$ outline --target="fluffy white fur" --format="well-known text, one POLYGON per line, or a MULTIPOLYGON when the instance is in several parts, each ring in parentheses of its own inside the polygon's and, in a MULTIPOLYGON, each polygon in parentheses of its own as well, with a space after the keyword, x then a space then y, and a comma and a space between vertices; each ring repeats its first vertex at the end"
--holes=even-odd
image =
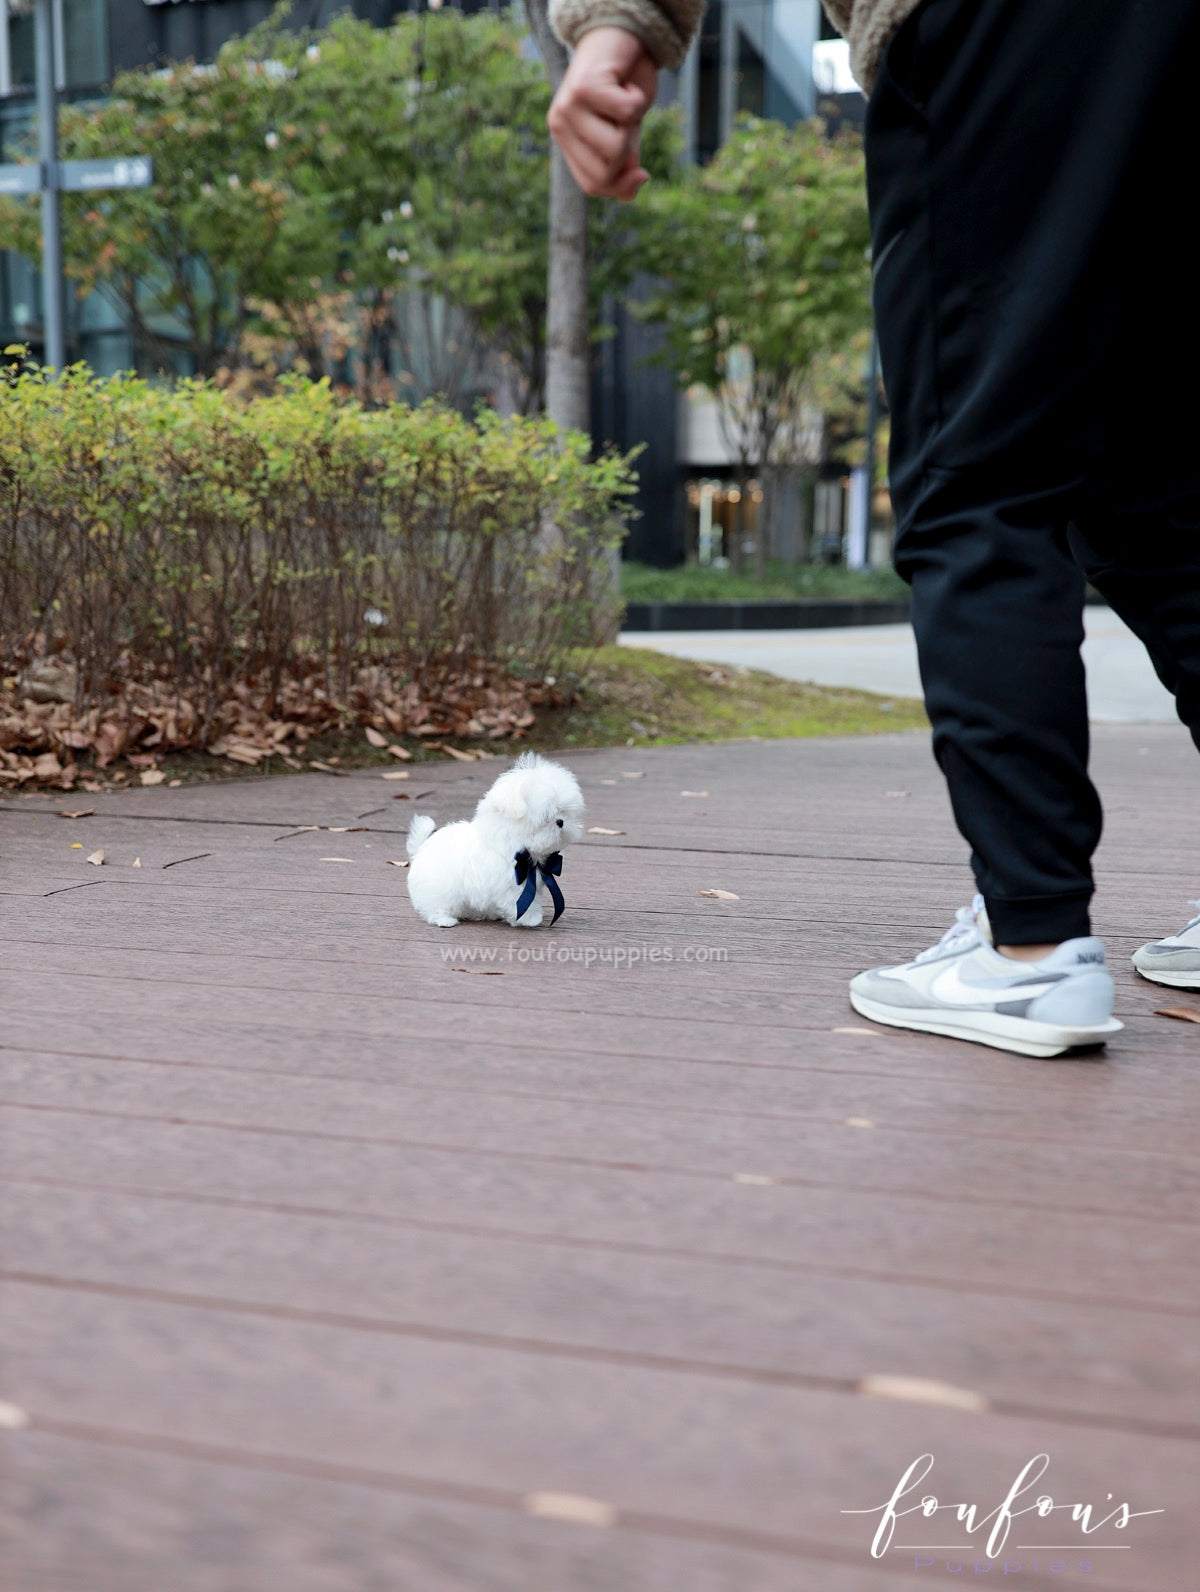
POLYGON ((521 889, 515 879, 515 854, 525 849, 537 863, 581 837, 584 802, 577 780, 568 769, 535 753, 523 753, 512 768, 503 773, 480 800, 473 819, 455 822, 438 829, 428 815, 415 815, 408 830, 408 891, 414 908, 423 920, 437 926, 453 926, 463 919, 479 920, 500 919, 512 925, 535 927, 542 923, 540 876, 537 896, 518 920, 516 910, 521 889))

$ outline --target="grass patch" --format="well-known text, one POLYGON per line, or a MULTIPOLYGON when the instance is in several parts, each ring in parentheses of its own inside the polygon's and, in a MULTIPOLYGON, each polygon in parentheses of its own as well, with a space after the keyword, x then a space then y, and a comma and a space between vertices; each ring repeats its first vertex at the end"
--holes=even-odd
POLYGON ((844 599, 859 600, 907 600, 908 588, 891 568, 858 571, 836 566, 771 564, 766 579, 758 580, 755 575, 699 566, 681 566, 671 569, 659 569, 633 562, 622 565, 622 596, 628 601, 814 600, 844 599))
POLYGON ((528 743, 546 751, 627 744, 658 745, 694 741, 856 734, 928 728, 922 703, 909 698, 879 696, 855 690, 792 682, 761 671, 696 662, 637 647, 610 646, 595 653, 575 706, 555 713, 542 713, 528 743))

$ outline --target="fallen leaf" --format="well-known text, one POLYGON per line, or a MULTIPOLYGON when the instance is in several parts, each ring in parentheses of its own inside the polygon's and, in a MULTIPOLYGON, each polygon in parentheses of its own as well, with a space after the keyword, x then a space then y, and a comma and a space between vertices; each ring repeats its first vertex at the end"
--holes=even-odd
POLYGON ((396 744, 393 744, 388 747, 389 754, 399 759, 405 761, 412 760, 413 754, 410 750, 396 744))
POLYGON ((736 901, 741 898, 734 893, 721 889, 702 889, 697 892, 698 895, 722 900, 736 901))
POLYGON ((644 771, 623 771, 621 777, 633 779, 645 777, 644 771))
POLYGON ((168 788, 178 788, 182 786, 183 782, 181 779, 176 778, 168 781, 168 788))
POLYGON ((874 1128, 876 1125, 872 1119, 854 1116, 845 1119, 845 1125, 861 1128, 874 1128))
POLYGON ((11 1403, 0 1401, 0 1429, 17 1430, 25 1428, 29 1423, 29 1416, 23 1409, 11 1403))
POLYGON ((1189 1006, 1181 1006, 1177 1007, 1157 1008, 1154 1014, 1176 1019, 1200 1024, 1200 1009, 1189 1006))
POLYGON ((87 863, 97 866, 103 865, 105 860, 105 850, 101 848, 88 855, 86 859, 87 863))
POLYGON ((902 1401, 915 1402, 975 1412, 983 1412, 989 1408, 989 1400, 980 1393, 936 1380, 889 1374, 872 1374, 863 1378, 856 1389, 860 1394, 902 1401))
POLYGON ((364 733, 369 744, 373 747, 380 749, 387 747, 388 743, 387 738, 379 731, 371 727, 367 727, 364 733))
POLYGON ((322 862, 339 863, 350 863, 354 859, 338 856, 329 856, 318 859, 322 862))
POLYGON ((394 794, 393 799, 395 800, 409 800, 413 799, 407 791, 394 794))
POLYGON ((76 842, 71 844, 70 849, 83 849, 82 843, 76 842))
POLYGON ((691 790, 683 790, 679 793, 682 797, 697 798, 701 798, 708 797, 710 793, 708 790, 695 791, 691 790))
POLYGON ((882 1037, 878 1030, 870 1029, 864 1027, 844 1026, 831 1029, 832 1033, 872 1037, 882 1037))
POLYGON ((309 768, 332 775, 336 775, 340 772, 323 761, 314 759, 309 761, 309 768))
POLYGON ((94 815, 95 809, 85 809, 81 810, 63 810, 58 813, 59 817, 71 820, 78 820, 94 815))
POLYGON ((142 864, 139 856, 134 859, 131 865, 132 868, 141 869, 142 864))
POLYGON ((409 864, 408 860, 386 859, 387 865, 402 868, 407 868, 409 864))
POLYGON ((588 827, 587 833, 610 836, 623 835, 627 833, 625 831, 597 826, 588 827))
POLYGON ((164 783, 166 777, 163 771, 156 769, 146 769, 141 772, 139 778, 142 786, 156 786, 164 783))
POLYGON ((591 1497, 566 1493, 539 1492, 526 1495, 522 1502, 525 1512, 533 1516, 601 1527, 611 1527, 618 1520, 618 1510, 611 1503, 591 1497))
POLYGON ((385 780, 392 781, 405 780, 410 777, 409 771, 401 770, 385 771, 381 777, 385 780))

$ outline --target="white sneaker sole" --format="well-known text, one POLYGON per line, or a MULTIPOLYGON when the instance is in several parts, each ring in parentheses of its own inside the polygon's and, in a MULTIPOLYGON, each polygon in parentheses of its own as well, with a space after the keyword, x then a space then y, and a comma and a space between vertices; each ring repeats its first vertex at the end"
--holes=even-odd
POLYGON ((1111 1036, 1123 1030, 1125 1024, 1114 1018, 1090 1027, 1065 1027, 987 1012, 892 1007, 864 998, 851 989, 850 1002, 859 1014, 881 1024, 951 1037, 1025 1055, 1050 1058, 1076 1049, 1101 1045, 1111 1036))
POLYGON ((1200 970, 1182 972, 1173 976, 1159 971, 1148 971, 1135 965, 1135 971, 1144 979, 1166 986, 1191 989, 1200 989, 1200 970))

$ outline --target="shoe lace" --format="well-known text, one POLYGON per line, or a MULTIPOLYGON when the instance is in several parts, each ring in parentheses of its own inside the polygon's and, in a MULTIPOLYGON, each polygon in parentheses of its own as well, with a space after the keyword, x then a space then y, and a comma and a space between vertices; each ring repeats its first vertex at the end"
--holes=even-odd
POLYGON ((955 921, 936 945, 921 953, 914 959, 918 964, 930 960, 949 950, 960 947, 965 949, 970 942, 982 939, 980 920, 986 908, 982 894, 976 894, 969 906, 960 907, 957 911, 955 921))

